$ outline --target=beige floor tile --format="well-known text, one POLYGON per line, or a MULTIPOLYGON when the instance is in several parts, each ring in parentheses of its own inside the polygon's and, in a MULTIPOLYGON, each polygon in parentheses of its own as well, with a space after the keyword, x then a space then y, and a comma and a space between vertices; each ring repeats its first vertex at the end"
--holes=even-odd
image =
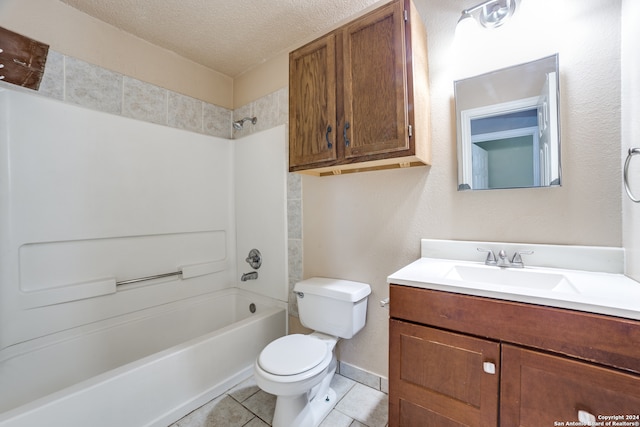
POLYGON ((254 417, 251 421, 243 426, 244 427, 269 427, 269 424, 266 423, 258 417, 254 417))
POLYGON ((230 395, 239 402, 242 402, 260 390, 256 383, 256 382, 253 376, 252 377, 244 381, 231 389, 226 393, 230 395))
POLYGON ((252 413, 228 395, 223 395, 207 404, 175 423, 175 427, 242 427, 254 417, 252 413))
POLYGON ((261 390, 242 402, 243 406, 269 424, 272 423, 275 407, 276 397, 261 390))
POLYGON ((342 413, 336 410, 332 410, 328 415, 322 422, 319 427, 350 427, 353 421, 353 419, 342 413))
MULTIPOLYGON (((215 399, 175 423, 170 427, 267 427, 271 424, 275 407, 276 397, 258 389, 254 379, 250 378, 229 390, 226 394, 215 399)), ((320 427, 385 427, 387 423, 387 396, 379 391, 365 386, 337 373, 332 380, 331 386, 336 392, 338 405, 323 421, 320 427)))
POLYGON ((381 392, 357 383, 354 386, 336 406, 336 409, 350 417, 370 427, 385 427, 388 419, 388 399, 387 395, 381 392))
POLYGON ((335 374, 331 382, 331 387, 336 393, 337 397, 337 401, 340 401, 346 394, 356 383, 354 380, 348 378, 338 374, 335 374))

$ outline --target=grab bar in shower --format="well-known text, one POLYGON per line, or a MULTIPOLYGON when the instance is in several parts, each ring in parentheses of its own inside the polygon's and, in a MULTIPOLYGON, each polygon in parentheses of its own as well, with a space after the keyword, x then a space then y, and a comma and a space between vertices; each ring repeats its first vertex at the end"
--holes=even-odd
POLYGON ((174 276, 182 276, 181 279, 186 279, 218 272, 224 270, 226 267, 226 261, 215 261, 217 262, 212 262, 183 266, 180 270, 173 272, 160 274, 138 278, 125 280, 116 282, 116 286, 118 286, 136 283, 174 276))
POLYGON ((116 282, 116 286, 119 286, 123 285, 130 284, 162 278, 169 277, 173 276, 182 275, 182 271, 180 269, 179 271, 168 273, 158 274, 156 275, 143 277, 139 278, 120 281, 116 282))

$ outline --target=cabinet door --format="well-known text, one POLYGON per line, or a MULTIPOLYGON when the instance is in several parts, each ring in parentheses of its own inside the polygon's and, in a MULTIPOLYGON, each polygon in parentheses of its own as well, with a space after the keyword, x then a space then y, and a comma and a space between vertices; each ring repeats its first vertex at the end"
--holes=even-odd
POLYGON ((390 319, 389 402, 389 426, 415 427, 430 427, 497 426, 500 361, 500 350, 499 343, 390 319), (492 374, 490 368, 496 369, 492 374))
POLYGON ((403 1, 396 1, 348 25, 343 32, 343 52, 344 116, 340 123, 341 129, 340 138, 345 150, 346 160, 366 156, 386 157, 383 155, 409 149, 409 142, 407 122, 406 57, 404 32, 405 26, 403 1))
POLYGON ((578 421, 588 421, 580 418, 578 412, 582 410, 582 417, 588 417, 590 413, 600 425, 605 425, 606 420, 601 416, 623 416, 616 421, 640 422, 640 409, 640 377, 574 360, 529 350, 509 345, 503 345, 502 356, 501 411, 501 425, 507 427, 527 427, 577 425, 578 421))
POLYGON ((290 54, 290 97, 289 101, 290 113, 290 140, 289 161, 290 171, 297 170, 296 166, 302 166, 337 160, 336 135, 338 131, 336 127, 336 34, 330 34, 325 37, 309 44, 295 51, 290 54))

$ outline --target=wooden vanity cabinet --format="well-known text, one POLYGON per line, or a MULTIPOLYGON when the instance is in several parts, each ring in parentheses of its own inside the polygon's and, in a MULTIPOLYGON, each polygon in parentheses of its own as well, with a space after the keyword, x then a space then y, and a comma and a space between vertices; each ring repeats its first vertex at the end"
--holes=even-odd
POLYGON ((576 311, 396 285, 390 285, 391 300, 389 380, 389 426, 449 427, 476 426, 530 427, 567 425, 569 421, 577 422, 591 414, 597 423, 605 421, 597 416, 622 416, 621 421, 640 422, 640 388, 640 321, 576 311))
POLYGON ((289 171, 317 175, 328 175, 365 170, 429 164, 430 160, 426 31, 411 0, 396 0, 290 53, 289 105, 290 117, 289 152, 289 171))

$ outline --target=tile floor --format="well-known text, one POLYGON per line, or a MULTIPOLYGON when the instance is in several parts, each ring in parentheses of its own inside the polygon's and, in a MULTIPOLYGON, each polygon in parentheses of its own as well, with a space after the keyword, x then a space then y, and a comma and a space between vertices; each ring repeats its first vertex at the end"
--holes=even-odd
MULTIPOLYGON (((275 397, 259 389, 254 380, 250 378, 234 387, 221 396, 213 400, 174 423, 169 427, 258 427, 271 425, 275 404, 275 397)), ((388 399, 385 393, 357 382, 346 377, 336 374, 331 385, 337 395, 337 404, 321 424, 320 427, 386 427, 388 422, 388 399)))

